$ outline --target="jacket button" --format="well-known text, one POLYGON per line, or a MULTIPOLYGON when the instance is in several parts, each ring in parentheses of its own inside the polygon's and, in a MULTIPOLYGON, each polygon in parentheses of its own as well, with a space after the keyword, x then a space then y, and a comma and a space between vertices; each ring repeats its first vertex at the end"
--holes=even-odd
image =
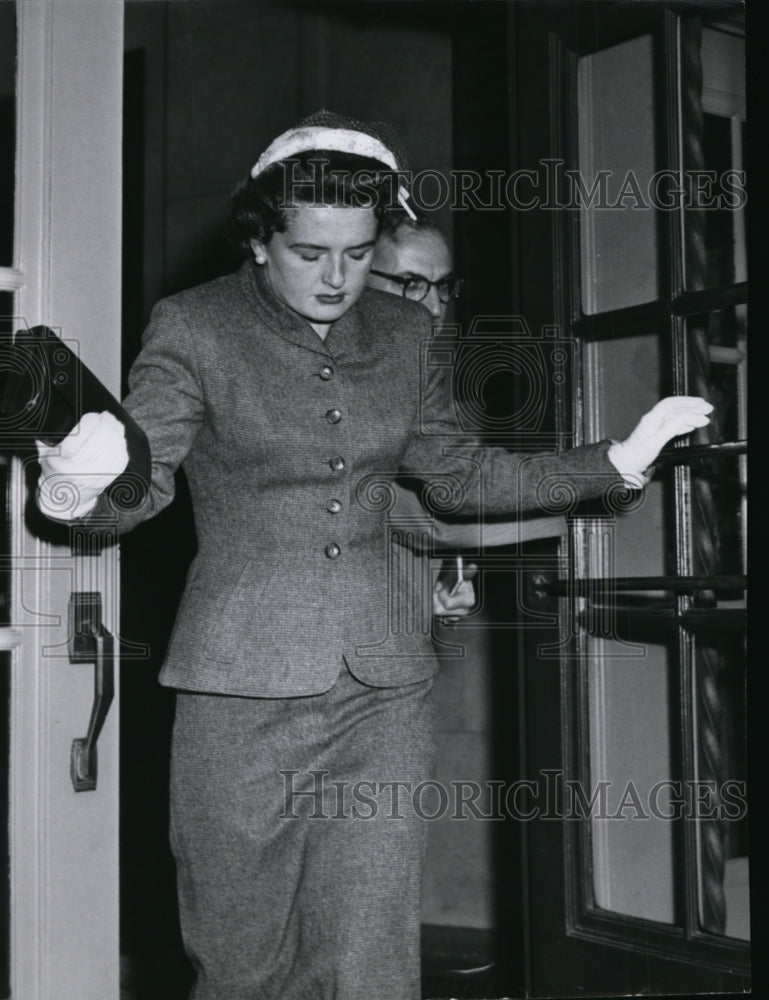
POLYGON ((327 421, 331 424, 336 424, 340 422, 342 418, 342 412, 338 409, 334 408, 326 412, 326 417, 327 421))
POLYGON ((326 507, 327 511, 333 514, 338 514, 342 510, 342 506, 341 502, 337 499, 331 499, 327 502, 326 507))
POLYGON ((331 468, 335 471, 342 471, 345 467, 345 460, 340 456, 335 456, 330 459, 329 463, 331 468))
POLYGON ((341 550, 338 544, 334 543, 329 543, 325 548, 325 555, 330 559, 335 559, 339 557, 341 553, 341 550))
POLYGON ((331 379, 334 375, 334 371, 332 367, 328 365, 323 365, 319 370, 319 376, 322 380, 327 381, 331 379))

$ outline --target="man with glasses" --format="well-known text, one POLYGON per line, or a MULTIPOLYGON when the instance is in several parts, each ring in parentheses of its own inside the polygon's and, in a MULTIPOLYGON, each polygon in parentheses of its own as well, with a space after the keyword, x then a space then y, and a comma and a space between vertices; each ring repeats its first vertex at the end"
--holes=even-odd
MULTIPOLYGON (((376 246, 368 283, 372 287, 419 302, 427 308, 436 323, 444 323, 449 303, 458 297, 462 283, 452 270, 452 257, 445 238, 428 217, 419 212, 414 220, 403 211, 386 214, 376 246)), ((458 569, 458 560, 446 560, 433 589, 433 614, 440 617, 444 624, 453 624, 458 617, 466 616, 477 601, 472 581, 477 568, 472 565, 458 569)), ((399 489, 399 510, 411 498, 399 489)))
POLYGON ((372 287, 403 296, 423 304, 438 323, 444 322, 448 304, 458 296, 462 281, 453 273, 451 255, 445 238, 429 219, 420 214, 413 220, 405 213, 392 213, 386 216, 376 247, 368 284, 372 287))

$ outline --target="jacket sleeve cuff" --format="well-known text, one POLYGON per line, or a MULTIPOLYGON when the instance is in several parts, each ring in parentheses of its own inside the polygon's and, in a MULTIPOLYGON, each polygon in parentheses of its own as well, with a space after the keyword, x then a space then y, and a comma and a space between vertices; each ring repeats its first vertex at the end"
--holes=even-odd
POLYGON ((630 463, 627 462, 624 449, 620 442, 613 440, 608 448, 606 456, 621 476, 625 485, 632 489, 642 489, 650 480, 651 476, 647 470, 640 470, 630 467, 630 463))

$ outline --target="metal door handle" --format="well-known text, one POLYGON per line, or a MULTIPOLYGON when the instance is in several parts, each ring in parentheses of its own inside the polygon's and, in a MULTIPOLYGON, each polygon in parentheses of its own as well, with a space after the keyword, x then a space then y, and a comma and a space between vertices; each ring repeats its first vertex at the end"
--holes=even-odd
POLYGON ((678 594, 693 594, 703 591, 719 591, 740 592, 746 590, 747 580, 745 575, 732 574, 688 576, 604 577, 553 578, 541 572, 533 581, 536 596, 565 597, 575 593, 580 596, 593 597, 603 596, 609 593, 641 593, 651 591, 668 591, 678 594))
POLYGON ((103 625, 101 595, 97 592, 76 592, 71 594, 69 605, 69 658, 71 663, 94 663, 94 700, 87 735, 73 741, 70 760, 72 781, 75 791, 95 790, 97 774, 97 742, 114 696, 114 637, 103 625))
POLYGON ((663 464, 688 464, 700 459, 707 459, 727 457, 745 454, 747 450, 747 439, 733 441, 693 445, 686 447, 669 447, 662 450, 652 465, 657 466, 663 464))

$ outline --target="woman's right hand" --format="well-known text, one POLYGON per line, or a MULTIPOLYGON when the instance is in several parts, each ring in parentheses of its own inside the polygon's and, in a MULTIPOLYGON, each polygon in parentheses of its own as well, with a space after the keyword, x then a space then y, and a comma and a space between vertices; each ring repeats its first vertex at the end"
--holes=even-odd
POLYGON ((673 438, 709 424, 713 405, 700 397, 672 396, 663 399, 641 418, 633 431, 624 441, 613 443, 608 452, 609 459, 629 486, 640 488, 648 481, 647 471, 657 457, 662 448, 673 438))
POLYGON ((74 428, 58 445, 50 446, 40 441, 36 442, 41 470, 37 493, 37 505, 45 515, 57 520, 72 520, 85 515, 93 509, 99 496, 125 469, 128 463, 128 455, 124 425, 108 411, 86 413, 74 428))

